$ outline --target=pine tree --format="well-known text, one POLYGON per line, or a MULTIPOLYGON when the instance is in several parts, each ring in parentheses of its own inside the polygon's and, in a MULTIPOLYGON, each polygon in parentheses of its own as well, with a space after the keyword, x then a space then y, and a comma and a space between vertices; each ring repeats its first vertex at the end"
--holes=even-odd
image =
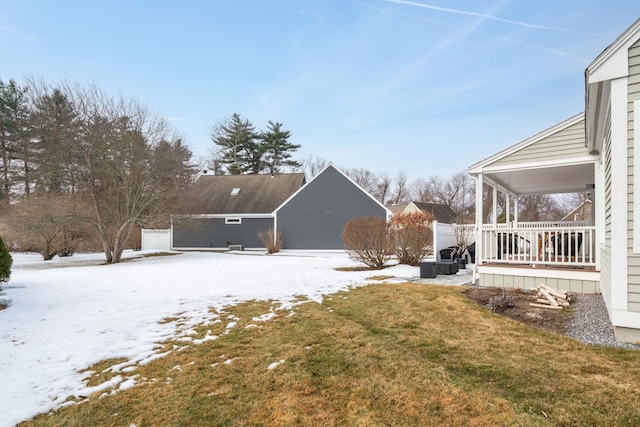
POLYGON ((7 247, 4 242, 0 236, 0 283, 7 282, 10 278, 12 262, 12 258, 7 247))
MULTIPOLYGON (((9 203, 9 198, 11 191, 14 186, 21 178, 18 175, 19 171, 16 165, 16 160, 20 159, 24 143, 29 139, 25 137, 24 128, 25 124, 26 106, 26 89, 17 85, 12 78, 7 84, 0 80, 0 186, 0 202, 9 203)), ((28 173, 22 179, 28 181, 28 173)))
POLYGON ((78 165, 81 160, 77 138, 80 132, 78 122, 77 114, 73 105, 65 94, 58 89, 54 89, 51 93, 47 93, 34 100, 34 107, 30 118, 32 138, 36 141, 36 162, 38 169, 37 188, 42 191, 47 191, 59 193, 64 191, 73 193, 77 190, 78 182, 78 165))
POLYGON ((213 130, 212 135, 213 142, 220 147, 220 162, 225 165, 228 173, 234 175, 238 175, 248 173, 256 174, 262 171, 264 163, 263 162, 264 151, 262 145, 258 139, 258 135, 253 125, 247 120, 242 120, 239 114, 234 113, 229 120, 213 130))
POLYGON ((301 147, 301 145, 294 144, 288 141, 291 136, 291 131, 282 130, 282 123, 269 121, 267 131, 260 134, 260 137, 263 143, 263 147, 265 154, 265 162, 267 171, 271 174, 279 173, 282 167, 298 168, 302 166, 300 163, 294 160, 290 160, 292 153, 301 147))

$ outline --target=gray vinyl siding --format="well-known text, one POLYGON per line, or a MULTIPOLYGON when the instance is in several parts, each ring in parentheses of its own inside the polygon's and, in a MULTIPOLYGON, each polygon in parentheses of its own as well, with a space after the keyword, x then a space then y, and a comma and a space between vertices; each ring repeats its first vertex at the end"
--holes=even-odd
POLYGON ((602 147, 602 154, 604 174, 604 238, 605 242, 604 246, 601 250, 600 267, 601 265, 601 275, 600 280, 601 288, 605 289, 609 299, 611 295, 611 257, 612 221, 611 174, 612 170, 611 159, 611 120, 609 111, 606 118, 605 124, 606 128, 604 134, 604 139, 602 147))
POLYGON ((542 139, 495 162, 491 166, 500 166, 516 164, 541 162, 552 160, 573 159, 577 157, 586 156, 590 155, 585 145, 585 122, 582 120, 577 123, 542 139))
POLYGON ((191 218, 187 220, 174 220, 173 227, 173 249, 216 249, 227 248, 229 244, 236 245, 242 245, 246 248, 263 248, 264 244, 257 237, 258 232, 274 227, 273 218, 242 218, 241 224, 225 224, 225 218, 191 218))
POLYGON ((362 216, 378 216, 386 219, 386 210, 361 189, 334 168, 330 166, 304 187, 276 212, 277 231, 282 236, 282 249, 306 249, 329 250, 344 249, 341 236, 344 227, 351 219, 362 216))
POLYGON ((628 290, 628 311, 640 312, 640 255, 634 254, 633 249, 633 241, 634 237, 633 220, 634 216, 633 211, 634 188, 633 184, 634 178, 634 163, 638 164, 633 155, 635 142, 633 138, 634 127, 637 125, 634 122, 634 100, 640 98, 640 40, 629 49, 628 104, 628 157, 628 164, 627 225, 628 247, 627 251, 628 257, 628 270, 627 274, 628 290))
POLYGON ((484 287, 513 288, 527 289, 530 290, 541 284, 565 291, 579 293, 601 293, 598 280, 564 279, 540 276, 535 277, 505 274, 499 274, 481 273, 479 279, 479 285, 484 287))

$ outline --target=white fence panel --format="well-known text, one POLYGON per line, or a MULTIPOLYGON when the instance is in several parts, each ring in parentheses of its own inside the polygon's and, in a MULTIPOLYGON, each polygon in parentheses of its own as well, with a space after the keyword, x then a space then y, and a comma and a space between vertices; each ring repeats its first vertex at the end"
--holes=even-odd
POLYGON ((434 236, 433 240, 434 246, 434 256, 436 257, 436 261, 440 259, 439 252, 441 250, 457 244, 456 239, 454 227, 450 224, 441 223, 437 221, 433 221, 432 225, 433 229, 434 236))
POLYGON ((170 229, 141 229, 141 250, 170 250, 170 229))

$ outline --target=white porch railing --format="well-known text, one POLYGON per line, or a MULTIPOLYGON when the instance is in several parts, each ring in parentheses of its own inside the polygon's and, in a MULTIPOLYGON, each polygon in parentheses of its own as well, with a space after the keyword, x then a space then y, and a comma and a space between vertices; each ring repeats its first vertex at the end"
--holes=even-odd
POLYGON ((484 224, 482 230, 482 263, 536 264, 578 266, 596 266, 595 227, 575 222, 517 223, 516 226, 505 224, 484 224))

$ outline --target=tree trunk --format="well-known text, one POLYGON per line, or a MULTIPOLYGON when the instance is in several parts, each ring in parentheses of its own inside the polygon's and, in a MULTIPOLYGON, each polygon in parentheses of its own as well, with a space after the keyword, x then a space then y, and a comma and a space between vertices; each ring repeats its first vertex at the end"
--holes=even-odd
POLYGON ((131 221, 126 221, 118 230, 114 241, 113 258, 113 263, 117 263, 121 261, 121 257, 127 240, 131 232, 133 225, 131 221))

